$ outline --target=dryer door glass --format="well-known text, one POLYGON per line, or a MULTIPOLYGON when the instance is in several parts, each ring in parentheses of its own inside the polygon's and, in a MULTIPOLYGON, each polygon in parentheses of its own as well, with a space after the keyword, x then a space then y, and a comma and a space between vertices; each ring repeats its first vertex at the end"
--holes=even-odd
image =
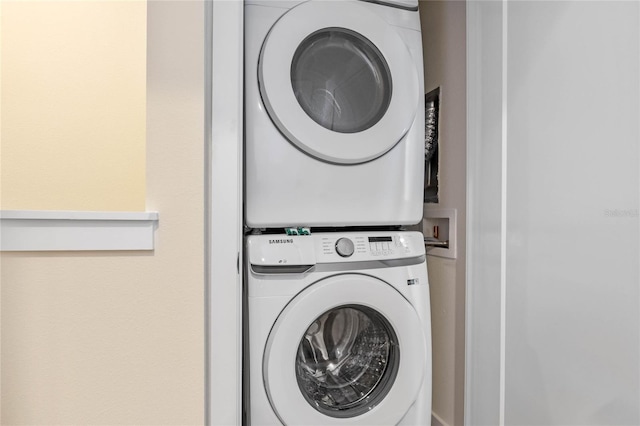
POLYGON ((291 80, 294 93, 301 107, 314 121, 327 129, 342 133, 354 133, 363 131, 373 126, 385 115, 390 103, 392 89, 391 72, 381 52, 367 39, 356 32, 340 28, 326 28, 315 32, 303 40, 294 55, 291 67, 291 80))
POLYGON ((355 417, 368 411, 375 406, 384 398, 394 382, 399 367, 399 358, 397 337, 388 321, 379 313, 368 307, 357 305, 346 305, 329 310, 316 319, 307 329, 299 345, 296 360, 296 375, 299 388, 306 400, 318 411, 328 416, 340 418, 355 417))

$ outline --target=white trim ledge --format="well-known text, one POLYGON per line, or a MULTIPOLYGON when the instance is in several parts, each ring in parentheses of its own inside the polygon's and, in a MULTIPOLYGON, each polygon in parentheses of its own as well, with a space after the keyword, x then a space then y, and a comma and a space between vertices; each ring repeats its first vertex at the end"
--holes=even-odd
POLYGON ((160 215, 156 212, 106 212, 15 210, 0 210, 0 251, 89 251, 120 250, 154 250, 154 235, 158 225, 160 215))

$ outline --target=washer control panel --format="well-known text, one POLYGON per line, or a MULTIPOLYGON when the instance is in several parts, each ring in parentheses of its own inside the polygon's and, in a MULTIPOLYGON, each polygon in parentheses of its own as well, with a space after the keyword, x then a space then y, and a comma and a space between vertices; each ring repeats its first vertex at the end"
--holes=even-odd
POLYGON ((317 263, 331 262, 348 259, 352 261, 361 260, 386 259, 393 259, 424 255, 423 235, 416 232, 402 232, 398 231, 389 233, 378 232, 374 233, 362 233, 340 234, 336 235, 331 233, 313 234, 320 244, 317 248, 317 263))
POLYGON ((247 238, 249 260, 252 265, 273 266, 285 267, 299 265, 307 266, 322 263, 332 263, 400 259, 420 256, 425 254, 424 243, 422 234, 418 232, 395 231, 381 232, 319 233, 292 236, 284 235, 252 235, 247 238))
POLYGON ((383 236, 379 237, 370 237, 368 238, 370 253, 374 256, 383 256, 392 254, 398 248, 402 248, 402 244, 397 237, 394 241, 394 238, 390 236, 383 236))
POLYGON ((343 257, 348 257, 354 254, 355 248, 353 241, 348 238, 344 237, 338 239, 335 245, 335 247, 337 254, 343 257))

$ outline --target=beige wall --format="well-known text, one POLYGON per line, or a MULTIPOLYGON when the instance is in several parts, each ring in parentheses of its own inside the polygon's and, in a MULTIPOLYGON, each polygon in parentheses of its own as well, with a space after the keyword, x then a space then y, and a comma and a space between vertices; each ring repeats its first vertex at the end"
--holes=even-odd
POLYGON ((70 210, 145 210, 145 196, 146 10, 146 1, 54 1, 43 2, 23 1, 3 1, 0 21, 2 74, 0 96, 2 116, 0 169, 2 180, 0 203, 1 209, 70 210))
POLYGON ((466 6, 464 1, 454 0, 439 1, 420 0, 420 10, 423 32, 425 71, 425 92, 441 87, 440 131, 440 182, 438 207, 457 208, 457 247, 458 258, 453 260, 428 255, 429 278, 431 289, 433 345, 433 412, 444 424, 451 425, 463 425, 464 405, 464 351, 465 271, 466 141, 466 6))
POLYGON ((1 262, 1 388, 2 424, 154 424, 202 424, 204 420, 204 368, 203 163, 204 88, 203 79, 203 3, 198 1, 148 2, 146 190, 146 209, 161 213, 155 252, 2 253, 1 262))

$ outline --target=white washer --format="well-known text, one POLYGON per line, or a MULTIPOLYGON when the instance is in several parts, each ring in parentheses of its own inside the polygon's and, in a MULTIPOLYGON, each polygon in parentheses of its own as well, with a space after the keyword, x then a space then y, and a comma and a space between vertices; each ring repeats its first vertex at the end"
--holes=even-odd
POLYGON ((270 1, 248 0, 245 4, 245 200, 246 224, 253 228, 301 226, 397 225, 418 223, 422 218, 424 167, 424 124, 422 44, 417 0, 395 0, 384 4, 351 0, 270 1))
POLYGON ((419 232, 396 232, 324 233, 307 236, 261 235, 247 237, 247 313, 248 347, 244 372, 249 391, 245 395, 245 413, 249 414, 249 425, 431 425, 431 346, 429 290, 423 238, 419 232))

